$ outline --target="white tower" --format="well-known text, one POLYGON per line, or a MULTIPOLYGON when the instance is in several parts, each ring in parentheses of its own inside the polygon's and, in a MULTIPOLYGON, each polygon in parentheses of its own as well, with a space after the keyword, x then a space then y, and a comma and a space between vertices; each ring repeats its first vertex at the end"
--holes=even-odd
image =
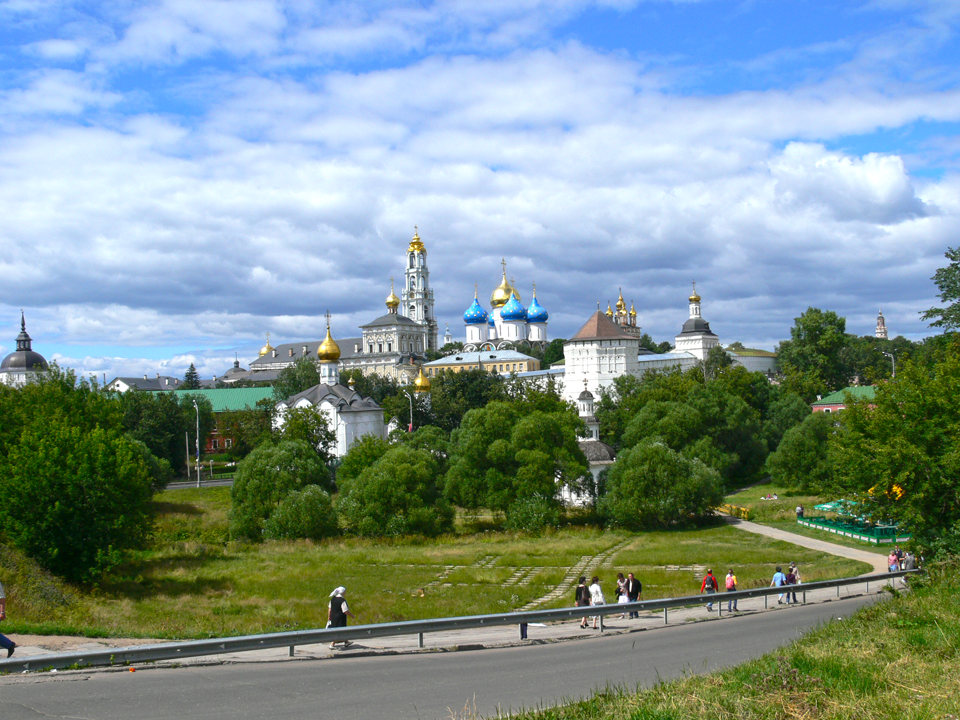
POLYGON ((408 247, 404 287, 401 294, 404 311, 407 317, 426 327, 427 333, 427 350, 438 350, 438 324, 434 314, 434 292, 429 286, 429 272, 426 259, 427 252, 415 225, 415 233, 408 247))
POLYGON ((683 326, 681 332, 675 339, 675 351, 680 352, 687 352, 694 356, 701 361, 705 361, 710 349, 719 345, 719 338, 710 329, 709 323, 704 320, 701 315, 701 298, 697 293, 694 281, 693 286, 693 292, 689 298, 690 316, 683 326))
POLYGON ((888 332, 886 326, 884 317, 881 309, 878 315, 875 334, 875 337, 879 339, 888 339, 888 332))
POLYGON ((340 349, 336 342, 332 339, 330 328, 330 314, 328 310, 326 314, 327 326, 327 333, 325 339, 318 348, 317 353, 319 372, 321 384, 332 386, 339 384, 339 368, 340 349))

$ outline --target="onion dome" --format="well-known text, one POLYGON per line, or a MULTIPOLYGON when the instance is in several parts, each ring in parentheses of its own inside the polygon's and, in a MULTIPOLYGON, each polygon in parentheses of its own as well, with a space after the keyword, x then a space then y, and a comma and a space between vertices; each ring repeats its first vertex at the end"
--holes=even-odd
POLYGON ((693 303, 697 303, 701 302, 701 297, 697 294, 695 284, 695 280, 693 283, 693 294, 689 297, 689 301, 693 303))
POLYGON ((463 316, 465 324, 472 325, 486 323, 489 319, 488 314, 484 308, 479 304, 477 296, 475 291, 475 296, 472 304, 465 312, 463 316))
POLYGON ((637 312, 634 307, 633 302, 631 302, 631 308, 629 312, 630 316, 635 318, 637 316, 637 312))
POLYGON ((417 228, 415 225, 415 234, 411 240, 408 248, 408 252, 413 252, 426 253, 424 244, 422 242, 418 234, 417 228))
POLYGON ((267 333, 267 341, 265 345, 260 349, 259 353, 259 357, 263 357, 271 353, 274 349, 269 342, 269 333, 267 333))
POLYGON ((330 315, 328 311, 327 316, 327 334, 325 339, 318 348, 317 353, 318 359, 322 362, 338 362, 341 353, 339 347, 332 337, 330 330, 330 315))
POLYGON ((424 375, 422 366, 421 365, 418 375, 414 381, 414 392, 417 393, 429 392, 431 388, 430 380, 424 375))
POLYGON ((531 303, 527 310, 526 318, 528 323, 546 323, 549 317, 547 312, 539 303, 536 297, 536 290, 534 285, 531 303))
POLYGON ((622 290, 620 290, 618 300, 616 304, 616 309, 618 312, 618 314, 624 314, 626 310, 626 304, 622 296, 622 290))
POLYGON ((614 314, 611 306, 608 300, 608 307, 605 313, 608 318, 612 318, 614 314))
POLYGON ((496 326, 494 315, 490 314, 488 318, 488 326, 492 328, 496 326))
POLYGON ((512 292, 509 300, 501 309, 500 316, 503 321, 526 321, 526 310, 519 301, 515 292, 512 292))
POLYGON ((386 299, 385 303, 387 307, 390 311, 396 311, 400 304, 400 299, 395 295, 393 282, 393 278, 391 278, 391 288, 389 296, 386 299))
POLYGON ((503 269, 502 281, 494 290, 491 295, 490 302, 491 306, 495 308, 502 307, 507 304, 511 297, 513 289, 507 280, 505 272, 505 260, 502 261, 503 269))

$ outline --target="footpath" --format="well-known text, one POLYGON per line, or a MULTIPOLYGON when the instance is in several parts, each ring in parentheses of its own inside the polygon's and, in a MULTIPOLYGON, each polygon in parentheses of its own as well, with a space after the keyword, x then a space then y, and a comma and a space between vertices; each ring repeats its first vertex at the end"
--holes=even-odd
MULTIPOLYGON (((419 647, 417 635, 382 638, 353 643, 349 648, 332 650, 326 645, 297 646, 292 657, 286 647, 160 662, 151 667, 261 662, 286 662, 388 654, 459 651, 565 641, 597 636, 600 630, 581 629, 578 619, 564 622, 528 625, 527 639, 521 639, 518 626, 504 626, 431 633, 424 635, 424 648, 419 647)), ((603 618, 603 634, 615 634, 657 629, 694 621, 715 620, 730 617, 722 591, 714 596, 714 611, 707 613, 704 603, 669 610, 665 624, 663 611, 641 613, 637 619, 622 619, 618 614, 603 618)), ((157 643, 142 640, 12 635, 17 645, 16 655, 18 659, 65 652, 79 652, 157 643)), ((887 571, 885 556, 877 553, 851 548, 730 517, 725 518, 732 526, 743 531, 762 535, 803 547, 871 564, 874 574, 887 571)), ((883 592, 884 585, 876 582, 869 585, 854 585, 839 589, 829 589, 806 592, 805 603, 833 602, 845 598, 883 592)), ((739 615, 761 612, 790 612, 793 606, 772 604, 772 597, 739 600, 739 615)), ((804 590, 796 585, 799 599, 804 590)))

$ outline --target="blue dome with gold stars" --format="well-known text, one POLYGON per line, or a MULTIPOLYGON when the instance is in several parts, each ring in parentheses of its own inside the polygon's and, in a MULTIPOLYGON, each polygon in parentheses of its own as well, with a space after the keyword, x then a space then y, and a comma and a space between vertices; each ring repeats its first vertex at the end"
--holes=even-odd
POLYGON ((469 325, 486 323, 488 320, 488 314, 479 303, 476 294, 472 304, 466 311, 463 316, 464 322, 469 325))
POLYGON ((534 293, 530 306, 527 309, 526 318, 528 323, 546 323, 549 317, 547 312, 539 303, 534 293))
POLYGON ((512 293, 510 299, 501 309, 500 315, 502 320, 507 321, 526 321, 527 315, 526 310, 517 298, 516 294, 512 293))

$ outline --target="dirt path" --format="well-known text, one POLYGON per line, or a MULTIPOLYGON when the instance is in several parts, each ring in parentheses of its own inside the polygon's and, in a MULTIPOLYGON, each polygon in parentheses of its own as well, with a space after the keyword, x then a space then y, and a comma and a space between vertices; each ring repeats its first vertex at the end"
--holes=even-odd
POLYGON ((725 516, 725 520, 735 528, 797 545, 803 547, 834 555, 867 563, 871 565, 874 573, 884 573, 888 570, 885 556, 869 551, 852 548, 758 524, 730 516, 725 516))

